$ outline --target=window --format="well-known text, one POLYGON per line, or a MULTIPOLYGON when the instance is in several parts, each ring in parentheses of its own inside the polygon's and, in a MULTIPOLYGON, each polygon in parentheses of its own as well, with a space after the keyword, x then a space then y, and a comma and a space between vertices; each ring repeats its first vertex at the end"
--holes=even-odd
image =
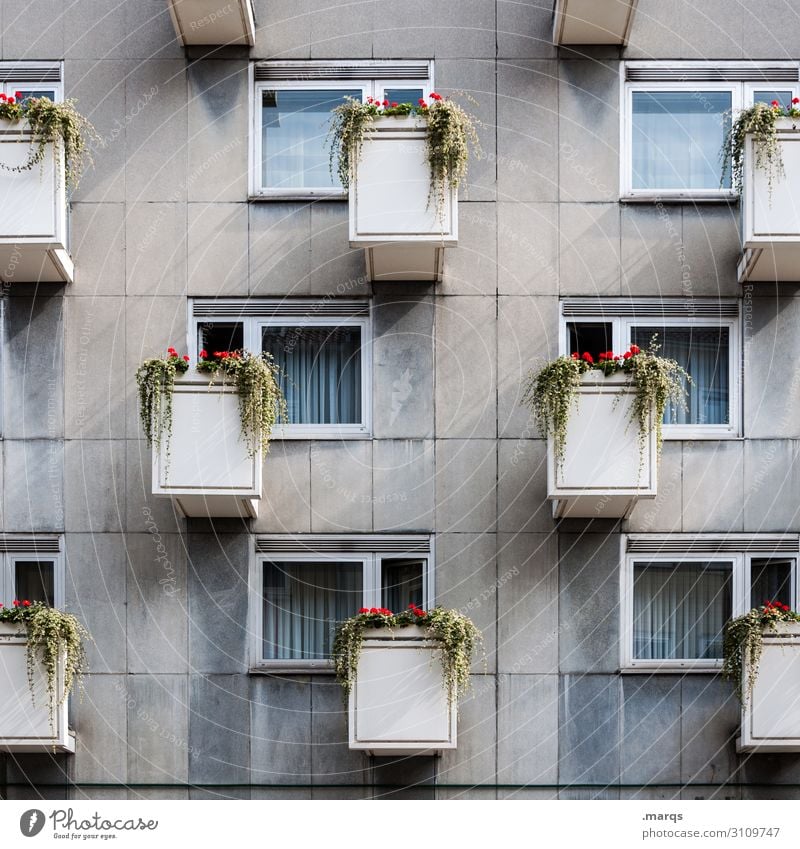
POLYGON ((666 439, 730 437, 739 435, 739 330, 738 307, 735 302, 673 300, 573 299, 562 301, 561 354, 590 352, 596 360, 600 351, 610 350, 621 353, 633 344, 645 349, 654 341, 659 347, 659 353, 676 360, 693 379, 686 389, 686 408, 670 404, 664 415, 664 435, 666 439))
POLYGON ((262 537, 257 539, 255 572, 250 583, 254 592, 252 604, 255 622, 254 656, 256 665, 275 667, 297 666, 327 668, 336 624, 364 607, 387 607, 396 612, 404 611, 412 603, 425 607, 433 599, 431 546, 429 537, 408 536, 387 538, 373 537, 338 538, 332 537, 294 538, 262 537))
POLYGON ((364 62, 345 63, 316 62, 278 63, 259 63, 254 68, 253 151, 254 164, 251 194, 255 196, 341 196, 342 188, 335 173, 330 170, 330 150, 327 142, 330 112, 347 97, 363 100, 370 96, 392 102, 416 102, 432 90, 431 68, 428 62, 364 62))
POLYGON ((732 195, 730 168, 723 173, 720 152, 736 111, 757 101, 789 103, 799 90, 797 62, 760 67, 751 64, 731 63, 713 64, 632 62, 625 65, 623 73, 623 161, 621 171, 621 194, 624 199, 686 197, 705 199, 723 199, 732 195))
POLYGON ((13 97, 18 91, 26 97, 45 97, 55 101, 63 100, 62 73, 61 63, 19 62, 0 62, 0 91, 8 97, 13 97))
POLYGON ((246 302, 195 299, 192 308, 194 331, 189 347, 193 360, 201 349, 209 351, 244 349, 269 353, 281 370, 281 385, 287 401, 288 422, 275 429, 274 438, 342 438, 368 436, 371 425, 371 327, 368 302, 364 300, 342 300, 314 301, 285 299, 280 301, 251 299, 246 302))
POLYGON ((681 552, 675 536, 667 538, 632 535, 626 539, 628 550, 623 576, 623 667, 630 669, 701 669, 718 668, 722 657, 723 628, 729 619, 765 602, 777 600, 795 607, 798 539, 796 535, 773 540, 756 536, 738 539, 733 535, 718 538, 711 535, 684 538, 686 550, 681 552))
POLYGON ((6 606, 11 605, 14 600, 28 600, 32 602, 41 602, 51 606, 61 607, 64 603, 64 568, 58 538, 0 537, 0 602, 6 606))

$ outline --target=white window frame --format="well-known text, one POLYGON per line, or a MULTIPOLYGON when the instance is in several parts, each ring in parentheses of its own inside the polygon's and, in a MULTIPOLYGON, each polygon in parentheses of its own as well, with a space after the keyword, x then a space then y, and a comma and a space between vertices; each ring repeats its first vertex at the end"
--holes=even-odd
POLYGON ((63 83, 49 83, 51 82, 35 83, 26 82, 24 83, 17 83, 9 82, 7 83, 0 83, 0 90, 7 96, 14 96, 15 92, 19 91, 23 93, 45 90, 52 90, 54 94, 54 102, 63 102, 63 83))
POLYGON ((566 356, 569 352, 569 341, 568 324, 593 323, 612 324, 612 350, 617 353, 623 353, 630 347, 631 331, 634 326, 661 325, 668 327, 727 327, 729 332, 729 424, 663 424, 663 438, 667 440, 740 439, 741 431, 742 378, 740 330, 741 318, 725 317, 711 319, 706 316, 696 318, 675 316, 633 318, 614 316, 611 304, 603 315, 579 317, 563 316, 563 300, 560 305, 559 353, 566 356))
MULTIPOLYGON (((433 63, 429 62, 429 74, 427 80, 382 79, 378 77, 358 79, 321 79, 266 81, 255 81, 255 64, 250 64, 250 122, 252 141, 250 148, 249 177, 249 194, 251 199, 285 199, 306 200, 324 198, 344 198, 348 193, 337 187, 267 187, 262 184, 262 152, 261 107, 262 92, 266 90, 274 91, 289 90, 362 89, 362 101, 370 96, 381 99, 385 88, 415 88, 423 90, 423 95, 426 99, 430 92, 435 90, 433 82, 433 63)), ((342 65, 351 66, 359 62, 325 62, 331 66, 342 65)), ((374 71, 374 63, 365 62, 364 67, 374 71)))
POLYGON ((779 552, 749 552, 706 554, 667 554, 659 555, 625 552, 625 536, 622 540, 621 597, 620 638, 622 672, 702 672, 717 671, 721 668, 722 660, 695 659, 669 660, 637 659, 633 658, 633 572, 635 563, 670 562, 678 563, 719 562, 732 564, 732 617, 740 616, 751 609, 751 565, 753 560, 773 559, 794 559, 791 580, 792 609, 797 609, 797 574, 800 552, 791 553, 779 552))
POLYGON ((58 608, 63 608, 65 604, 65 567, 63 551, 56 553, 40 553, 16 551, 0 552, 0 602, 7 607, 11 605, 16 597, 14 585, 15 581, 15 564, 19 561, 52 561, 54 565, 54 590, 53 607, 58 608))
MULTIPOLYGON (((408 559, 424 561, 423 574, 423 610, 432 607, 435 601, 434 575, 435 571, 433 542, 431 538, 430 551, 423 553, 416 551, 404 552, 400 550, 391 552, 354 552, 320 553, 274 552, 267 554, 253 550, 250 567, 249 593, 250 627, 250 667, 255 671, 284 672, 294 671, 307 672, 331 672, 333 663, 329 660, 266 659, 262 656, 263 640, 263 564, 270 561, 318 563, 323 561, 334 562, 361 562, 364 569, 362 607, 382 607, 381 565, 383 561, 408 559)), ((308 542, 309 548, 313 549, 313 536, 303 537, 308 542)))
POLYGON ((314 315, 313 305, 309 307, 309 315, 292 317, 246 316, 238 317, 220 316, 216 319, 208 316, 194 317, 192 310, 192 303, 190 299, 189 308, 189 337, 186 348, 193 363, 198 362, 198 339, 200 325, 214 323, 215 319, 220 323, 241 323, 243 327, 243 346, 247 351, 261 352, 261 329, 268 326, 291 326, 295 327, 328 326, 333 327, 358 326, 361 330, 361 421, 357 423, 341 424, 294 424, 278 423, 274 426, 271 438, 288 440, 303 439, 325 440, 338 439, 361 439, 370 438, 372 430, 372 355, 373 349, 371 303, 368 316, 334 316, 314 315))
MULTIPOLYGON (((732 112, 734 116, 743 108, 752 105, 754 91, 772 88, 793 90, 793 97, 800 95, 800 83, 782 82, 745 82, 733 81, 727 82, 696 80, 686 81, 654 82, 626 81, 625 70, 629 63, 621 62, 620 67, 621 90, 620 99, 620 147, 621 151, 620 174, 620 200, 625 201, 679 201, 683 200, 728 202, 739 197, 734 188, 700 189, 695 190, 675 189, 633 189, 632 103, 634 92, 641 91, 666 92, 727 91, 731 93, 732 112)), ((665 61, 645 63, 650 66, 680 68, 680 63, 665 61)), ((708 63, 711 66, 725 63, 708 63)))

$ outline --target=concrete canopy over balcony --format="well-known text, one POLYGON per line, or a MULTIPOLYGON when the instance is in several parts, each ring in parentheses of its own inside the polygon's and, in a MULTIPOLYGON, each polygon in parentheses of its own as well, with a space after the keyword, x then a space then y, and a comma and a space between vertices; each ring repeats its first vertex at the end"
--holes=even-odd
POLYGON ((222 4, 216 0, 168 0, 170 14, 178 37, 184 46, 209 45, 240 45, 253 46, 255 42, 255 23, 253 9, 251 0, 231 0, 226 4, 222 4))
POLYGON ((557 45, 578 45, 597 44, 626 45, 629 37, 637 0, 556 0, 554 11, 553 42, 557 45))

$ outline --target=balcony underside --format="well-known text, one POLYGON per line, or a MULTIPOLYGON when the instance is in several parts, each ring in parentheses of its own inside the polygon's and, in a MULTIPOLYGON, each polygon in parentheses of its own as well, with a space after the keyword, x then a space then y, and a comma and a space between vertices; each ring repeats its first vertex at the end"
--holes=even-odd
POLYGON ((589 45, 594 44, 625 45, 628 40, 636 6, 636 0, 555 0, 553 42, 558 45, 589 45))
POLYGON ((191 518, 255 518, 258 514, 258 501, 255 499, 230 495, 204 495, 193 494, 189 495, 172 495, 173 502, 178 510, 183 516, 191 518))
POLYGON ((200 46, 233 45, 253 46, 255 42, 255 23, 251 0, 232 0, 226 3, 221 3, 217 0, 168 0, 169 8, 176 34, 184 46, 200 46))
POLYGON ((59 283, 72 283, 74 278, 74 266, 70 256, 63 246, 50 243, 38 243, 28 241, 24 242, 0 244, 0 281, 7 284, 20 283, 52 282, 59 283))
POLYGON ((638 501, 643 498, 654 498, 650 496, 593 493, 565 497, 551 498, 553 506, 553 515, 555 519, 572 518, 597 519, 618 519, 628 517, 638 501))
POLYGON ((746 246, 738 265, 738 278, 740 283, 773 282, 795 282, 800 281, 800 239, 793 242, 766 243, 756 246, 746 246))
POLYGON ((401 281, 440 282, 442 278, 444 262, 444 248, 442 243, 421 242, 413 243, 397 243, 377 245, 365 249, 367 274, 371 282, 397 282, 401 281))

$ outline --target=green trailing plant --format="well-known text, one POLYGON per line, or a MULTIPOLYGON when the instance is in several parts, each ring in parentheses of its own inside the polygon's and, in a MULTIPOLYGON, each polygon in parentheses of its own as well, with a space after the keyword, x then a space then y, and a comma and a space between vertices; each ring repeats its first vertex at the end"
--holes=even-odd
POLYGON ((592 370, 601 371, 607 377, 617 373, 627 374, 634 384, 636 392, 630 413, 630 423, 637 426, 640 461, 643 462, 650 432, 655 429, 657 452, 660 453, 663 438, 662 425, 664 415, 669 402, 685 408, 686 385, 692 381, 684 369, 674 360, 656 355, 658 348, 654 338, 646 351, 633 344, 622 356, 609 351, 600 353, 597 363, 589 352, 559 357, 537 371, 529 371, 521 403, 530 409, 542 434, 553 439, 556 462, 560 467, 564 459, 569 418, 577 408, 582 375, 592 370))
POLYGON ((172 433, 173 394, 176 375, 184 373, 189 369, 189 356, 179 356, 174 348, 169 348, 166 357, 147 359, 139 367, 136 374, 141 421, 147 443, 159 450, 163 442, 168 463, 170 442, 172 433))
POLYGON ((50 723, 55 734, 55 718, 54 707, 62 705, 74 687, 81 690, 83 678, 86 668, 85 642, 91 639, 86 629, 73 614, 67 613, 37 602, 15 600, 12 607, 5 608, 0 604, 0 623, 12 623, 24 627, 27 637, 27 675, 31 697, 35 705, 34 686, 36 673, 40 663, 46 675, 50 723), (64 656, 64 676, 62 690, 58 692, 59 659, 64 656))
POLYGON ((456 102, 432 92, 429 97, 430 103, 421 98, 416 105, 370 99, 363 103, 355 98, 345 97, 344 102, 334 109, 328 138, 331 174, 336 174, 343 187, 347 189, 354 178, 363 147, 364 138, 376 118, 414 116, 427 123, 426 146, 430 177, 429 203, 434 202, 438 217, 442 218, 449 186, 457 187, 466 176, 471 148, 479 156, 480 148, 476 127, 477 121, 456 102))
POLYGON ((472 657, 482 644, 482 635, 470 619, 456 610, 438 607, 425 611, 412 604, 408 610, 396 614, 386 608, 362 608, 358 614, 340 623, 336 632, 332 650, 332 658, 337 678, 343 689, 345 703, 356 680, 363 641, 374 629, 394 629, 415 625, 427 630, 429 638, 439 642, 443 686, 451 701, 466 692, 469 688, 472 657))
POLYGON ((778 118, 800 119, 800 98, 795 98, 785 107, 781 106, 777 100, 770 104, 756 103, 751 107, 741 110, 731 125, 724 142, 721 154, 722 162, 722 184, 730 168, 734 188, 738 191, 742 191, 743 181, 744 155, 747 137, 752 135, 756 169, 763 170, 767 175, 770 196, 774 183, 785 175, 776 126, 778 118))
POLYGON ((280 370, 268 352, 257 355, 245 351, 216 352, 209 358, 206 351, 201 351, 197 370, 210 374, 213 383, 214 377, 218 375, 234 384, 238 393, 242 435, 247 445, 249 455, 254 456, 260 449, 268 453, 272 430, 279 419, 285 421, 288 417, 285 399, 279 383, 280 370))
POLYGON ((13 123, 26 122, 32 133, 31 146, 27 158, 22 164, 13 166, 0 162, 0 168, 14 172, 22 172, 44 163, 48 145, 52 144, 56 165, 60 166, 63 157, 66 187, 72 188, 76 187, 85 168, 92 163, 90 144, 94 141, 99 141, 99 137, 91 123, 76 110, 74 100, 55 102, 45 97, 29 97, 17 91, 12 98, 0 93, 0 117, 13 123))
POLYGON ((800 614, 792 610, 788 606, 776 601, 765 601, 763 606, 751 609, 748 613, 728 621, 725 626, 723 636, 723 653, 722 676, 733 683, 736 693, 742 704, 746 703, 752 695, 763 650, 763 635, 765 631, 777 631, 778 624, 800 622, 800 614))

